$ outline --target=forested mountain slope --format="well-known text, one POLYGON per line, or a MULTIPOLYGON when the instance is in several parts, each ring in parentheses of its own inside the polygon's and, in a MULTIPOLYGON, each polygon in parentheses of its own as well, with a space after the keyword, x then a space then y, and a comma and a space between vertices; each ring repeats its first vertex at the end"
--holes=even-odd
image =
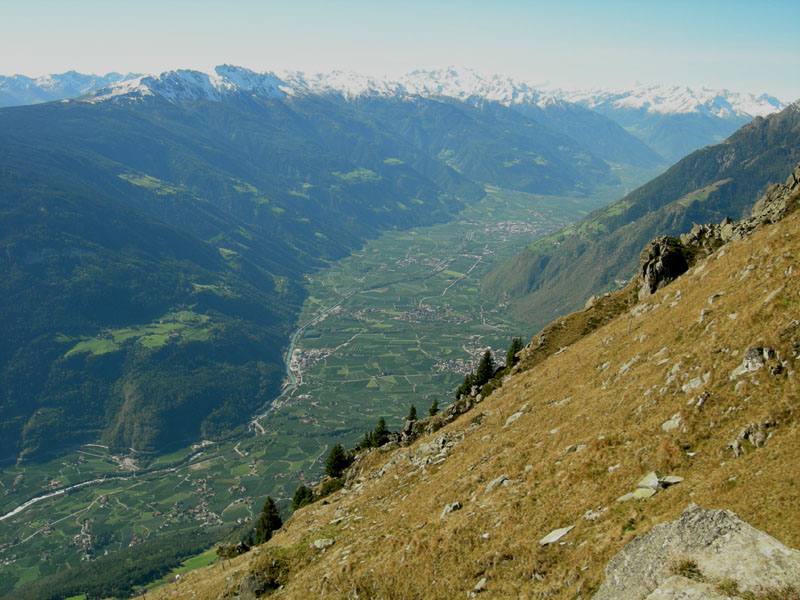
POLYGON ((718 222, 726 217, 739 218, 745 214, 770 183, 781 180, 784 173, 800 160, 800 108, 795 104, 767 118, 758 118, 738 131, 723 143, 696 151, 680 161, 663 174, 618 201, 592 213, 584 219, 552 236, 535 241, 525 250, 487 276, 482 283, 482 292, 498 301, 512 303, 512 311, 519 317, 526 318, 539 327, 565 311, 577 308, 591 295, 613 289, 616 281, 629 279, 634 271, 639 250, 656 235, 675 235, 690 230, 693 223, 718 222))

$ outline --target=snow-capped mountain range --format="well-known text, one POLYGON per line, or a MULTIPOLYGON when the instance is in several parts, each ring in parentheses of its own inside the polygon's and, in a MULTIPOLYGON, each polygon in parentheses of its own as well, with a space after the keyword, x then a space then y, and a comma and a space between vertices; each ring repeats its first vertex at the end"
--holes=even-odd
POLYGON ((776 97, 700 87, 638 85, 618 90, 566 90, 543 84, 526 83, 498 75, 485 76, 467 67, 414 71, 398 79, 378 78, 345 71, 311 74, 296 71, 266 72, 262 73, 231 65, 221 65, 211 71, 173 70, 156 75, 124 76, 114 73, 102 77, 69 73, 33 79, 20 76, 0 77, 0 106, 72 99, 89 103, 115 102, 120 103, 136 102, 148 98, 159 98, 175 103, 201 100, 220 102, 243 95, 281 99, 311 95, 334 95, 350 100, 366 98, 407 101, 422 97, 452 99, 476 105, 488 102, 505 105, 546 126, 555 126, 568 135, 586 143, 581 137, 606 136, 595 128, 601 115, 641 140, 668 162, 676 161, 693 150, 722 140, 753 118, 781 110, 787 105, 776 97), (590 128, 586 120, 592 121, 591 113, 596 116, 590 128))
POLYGON ((349 98, 368 96, 406 98, 416 96, 491 101, 506 105, 531 104, 542 106, 559 102, 577 103, 591 109, 608 108, 664 114, 704 113, 721 118, 736 116, 763 116, 784 108, 787 104, 773 96, 734 92, 727 90, 678 86, 637 85, 628 89, 608 90, 597 89, 567 90, 541 85, 534 85, 498 75, 486 76, 468 68, 414 71, 396 80, 372 77, 350 72, 337 71, 307 75, 297 71, 259 73, 241 67, 222 65, 207 73, 190 70, 167 71, 158 75, 124 76, 114 73, 102 77, 82 75, 74 72, 32 79, 22 76, 0 78, 0 95, 13 87, 39 90, 51 100, 90 94, 85 100, 96 102, 120 98, 160 96, 171 101, 204 99, 219 100, 231 93, 243 92, 265 97, 284 97, 302 94, 334 93, 349 98))

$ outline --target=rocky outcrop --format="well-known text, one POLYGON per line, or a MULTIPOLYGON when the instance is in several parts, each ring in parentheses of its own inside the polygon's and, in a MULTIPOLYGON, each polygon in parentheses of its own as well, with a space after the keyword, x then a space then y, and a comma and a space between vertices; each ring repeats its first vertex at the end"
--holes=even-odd
MULTIPOLYGON (((789 548, 770 536, 748 524, 729 510, 704 510, 693 504, 688 507, 678 520, 658 525, 645 535, 633 540, 608 563, 605 572, 605 580, 593 598, 597 600, 639 600, 643 598, 713 598, 713 595, 692 595, 689 590, 698 588, 694 582, 702 582, 712 590, 724 584, 742 594, 761 594, 790 587, 800 587, 800 551, 789 548)), ((737 597, 721 593, 722 597, 737 597)))
POLYGON ((689 267, 685 254, 686 249, 679 239, 668 236, 662 236, 650 242, 643 250, 640 255, 639 277, 641 281, 639 296, 640 300, 660 289, 687 271, 689 267))

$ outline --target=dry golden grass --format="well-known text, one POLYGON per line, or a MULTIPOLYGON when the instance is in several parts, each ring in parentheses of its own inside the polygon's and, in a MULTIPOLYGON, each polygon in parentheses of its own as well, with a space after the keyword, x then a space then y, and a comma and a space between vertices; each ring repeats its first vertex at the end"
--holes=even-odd
POLYGON ((483 577, 487 580, 479 598, 589 598, 602 580, 604 566, 627 542, 661 522, 675 519, 691 501, 705 508, 726 508, 790 546, 800 547, 800 487, 794 476, 800 469, 800 447, 797 435, 798 376, 793 356, 800 332, 791 322, 800 318, 800 285, 793 271, 800 248, 800 218, 793 216, 760 230, 749 239, 725 247, 667 287, 565 349, 518 374, 469 413, 432 436, 461 431, 464 437, 441 464, 418 468, 408 459, 427 438, 410 447, 373 452, 364 462, 358 483, 296 513, 268 544, 223 568, 218 564, 185 576, 182 581, 147 597, 214 599, 247 571, 263 571, 280 559, 278 598, 464 598, 483 577), (765 368, 731 381, 730 376, 751 346, 771 346, 788 365, 780 375, 765 368), (686 479, 643 501, 616 502, 652 469, 660 475, 676 474, 686 479), (736 459, 727 446, 747 424, 765 422, 776 423, 764 448, 743 442, 744 454, 736 459), (537 542, 553 529, 576 526, 558 542, 544 547, 537 542), (486 492, 487 483, 504 474, 515 483, 486 492), (662 424, 679 412, 682 426, 664 434, 662 424), (308 546, 323 536, 336 542, 324 551, 308 546), (457 501, 464 507, 440 519, 444 505, 457 501), (520 411, 524 414, 505 428, 508 417, 520 411), (698 389, 681 391, 697 377, 698 389), (484 415, 480 425, 469 425, 479 412, 484 415), (583 517, 590 509, 597 512, 594 521, 583 517), (566 452, 581 443, 585 449, 566 452))

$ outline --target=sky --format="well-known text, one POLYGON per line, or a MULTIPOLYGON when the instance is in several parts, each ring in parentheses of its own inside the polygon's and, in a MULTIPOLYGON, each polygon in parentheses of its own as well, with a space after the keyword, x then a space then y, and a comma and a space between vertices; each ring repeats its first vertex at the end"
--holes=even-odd
POLYGON ((624 87, 634 83, 700 86, 774 95, 785 101, 800 99, 800 38, 796 26, 798 0, 658 0, 550 0, 401 0, 285 0, 0 0, 0 74, 36 76, 73 70, 85 73, 155 73, 180 68, 208 70, 219 64, 233 64, 259 71, 301 70, 309 73, 343 69, 368 75, 396 77, 416 69, 468 67, 488 75, 496 73, 534 84, 550 84, 570 89, 624 87))

